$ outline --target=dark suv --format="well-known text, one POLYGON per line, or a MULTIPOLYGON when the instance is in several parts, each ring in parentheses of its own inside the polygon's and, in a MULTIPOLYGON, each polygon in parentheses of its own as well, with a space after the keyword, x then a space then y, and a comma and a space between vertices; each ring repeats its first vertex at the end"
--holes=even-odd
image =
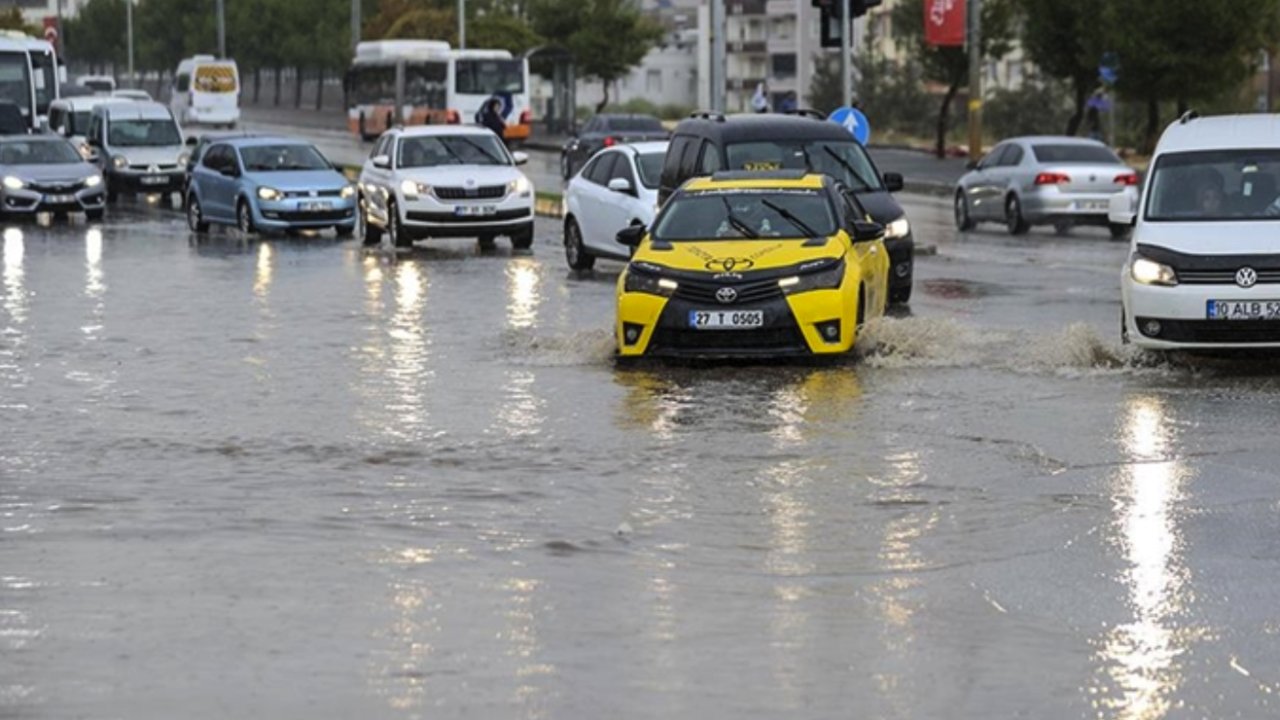
POLYGON ((786 169, 805 169, 830 175, 852 190, 858 201, 874 221, 885 226, 885 244, 890 256, 890 302, 908 303, 912 292, 914 243, 911 229, 903 210, 890 193, 902 189, 903 177, 896 173, 880 173, 866 151, 843 126, 809 114, 748 114, 727 116, 705 113, 696 113, 676 126, 664 161, 658 199, 660 205, 688 178, 711 175, 722 170, 764 171, 786 169))

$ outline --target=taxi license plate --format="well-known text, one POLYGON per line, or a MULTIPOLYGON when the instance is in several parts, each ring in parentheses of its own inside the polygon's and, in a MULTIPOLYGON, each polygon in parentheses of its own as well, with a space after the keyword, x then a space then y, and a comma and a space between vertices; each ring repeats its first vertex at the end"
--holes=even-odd
POLYGON ((1206 317, 1211 320, 1280 320, 1280 300, 1232 301, 1207 300, 1206 317))
POLYGON ((466 217, 487 216, 496 214, 497 210, 496 206, 492 205, 465 205, 461 206, 456 206, 454 211, 456 216, 466 217))
POLYGON ((737 311, 727 310, 690 310, 689 315, 689 326, 696 329, 752 329, 762 327, 764 323, 764 310, 737 311))
POLYGON ((168 183, 168 177, 161 175, 156 175, 152 176, 143 176, 140 182, 144 185, 160 185, 168 183))
POLYGON ((48 204, 59 205, 69 204, 75 202, 75 196, 71 195, 45 195, 44 202, 48 204))
POLYGON ((331 209, 331 204, 327 202, 299 202, 298 207, 300 211, 311 212, 325 211, 331 209))

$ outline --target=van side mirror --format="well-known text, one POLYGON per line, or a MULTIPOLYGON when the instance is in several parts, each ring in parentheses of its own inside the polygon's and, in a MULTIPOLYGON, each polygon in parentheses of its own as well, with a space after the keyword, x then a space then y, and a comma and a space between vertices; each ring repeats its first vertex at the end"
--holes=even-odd
POLYGON ((852 223, 851 232, 852 238, 855 243, 873 241, 882 238, 884 234, 884 226, 878 223, 861 220, 857 220, 852 223))
POLYGON ((391 161, 388 155, 382 154, 384 155, 378 155, 372 158, 372 163, 374 167, 381 169, 390 169, 391 165, 391 161))
POLYGON ((968 170, 974 170, 981 169, 982 166, 980 161, 969 159, 971 160, 966 161, 965 168, 968 170))
POLYGON ((886 190, 891 193, 901 191, 904 187, 904 178, 900 173, 892 172, 887 172, 883 174, 883 180, 886 190))
POLYGON ((616 234, 616 241, 621 245, 633 248, 638 247, 647 232, 647 228, 643 225, 635 224, 618 231, 616 234))
POLYGON ((198 139, 194 136, 188 136, 185 141, 185 145, 189 147, 195 147, 198 143, 198 139))

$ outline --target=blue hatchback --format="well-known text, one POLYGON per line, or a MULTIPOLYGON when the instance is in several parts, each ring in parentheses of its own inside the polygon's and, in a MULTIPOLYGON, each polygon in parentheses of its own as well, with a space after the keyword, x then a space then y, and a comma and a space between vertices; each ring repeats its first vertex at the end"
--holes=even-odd
POLYGON ((314 146, 304 141, 279 137, 241 137, 227 139, 210 145, 192 171, 186 202, 188 225, 192 231, 205 231, 211 223, 235 225, 243 232, 334 228, 340 237, 352 235, 356 221, 356 190, 324 157, 314 146))

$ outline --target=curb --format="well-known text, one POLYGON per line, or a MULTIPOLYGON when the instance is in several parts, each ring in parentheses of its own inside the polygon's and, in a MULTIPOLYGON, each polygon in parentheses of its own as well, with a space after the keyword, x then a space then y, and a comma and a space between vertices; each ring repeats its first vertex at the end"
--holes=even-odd
POLYGON ((564 210, 563 199, 559 197, 537 197, 535 201, 534 209, 535 215, 542 217, 555 218, 564 218, 564 210))

